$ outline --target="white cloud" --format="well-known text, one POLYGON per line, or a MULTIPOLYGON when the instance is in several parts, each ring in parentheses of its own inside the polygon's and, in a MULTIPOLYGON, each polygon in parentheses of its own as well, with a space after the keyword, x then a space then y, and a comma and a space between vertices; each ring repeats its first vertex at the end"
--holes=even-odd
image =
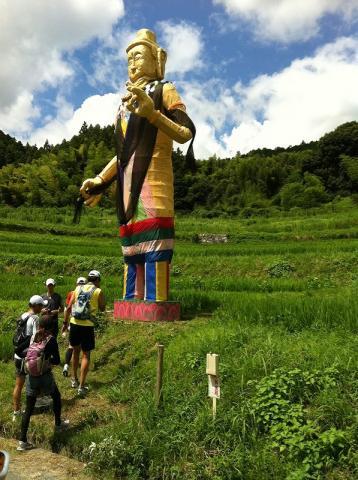
POLYGON ((191 71, 195 71, 199 69, 204 65, 201 57, 203 49, 203 42, 200 28, 195 25, 183 21, 179 23, 174 23, 170 21, 163 21, 157 23, 158 29, 158 35, 159 41, 167 51, 168 55, 168 60, 166 66, 166 75, 175 74, 182 76, 191 71))
POLYGON ((224 145, 217 140, 219 134, 227 125, 228 121, 233 118, 236 107, 234 98, 231 89, 225 87, 220 79, 213 79, 203 83, 196 81, 181 81, 177 83, 177 87, 182 98, 187 108, 187 112, 195 124, 197 132, 195 142, 195 153, 197 158, 204 159, 214 154, 221 156, 225 156, 226 151, 224 145))
POLYGON ((74 73, 71 63, 63 57, 64 52, 70 53, 75 49, 82 46, 95 37, 104 37, 111 34, 112 25, 124 14, 123 0, 115 0, 53 0, 45 2, 40 0, 0 0, 0 42, 1 58, 0 81, 0 108, 2 112, 0 119, 0 127, 9 130, 8 125, 14 122, 28 124, 37 112, 28 102, 32 97, 33 93, 48 86, 57 86, 65 81, 74 73), (19 104, 24 104, 24 99, 27 99, 27 108, 18 109, 19 104), (16 112, 22 115, 15 117, 16 112))
POLYGON ((120 101, 120 94, 109 93, 104 95, 95 95, 87 98, 78 109, 74 110, 72 106, 62 97, 57 98, 57 114, 55 118, 51 119, 42 127, 33 132, 29 140, 31 144, 43 145, 47 138, 50 144, 55 144, 60 142, 64 139, 69 139, 74 135, 78 133, 84 122, 94 125, 98 124, 103 127, 113 123, 120 101))
POLYGON ((90 86, 103 86, 108 87, 114 90, 124 89, 125 82, 128 78, 127 67, 127 60, 126 49, 128 44, 135 36, 135 31, 125 27, 121 27, 113 31, 102 43, 94 53, 93 58, 93 72, 89 75, 88 79, 90 86))
POLYGON ((205 158, 214 154, 223 157, 233 156, 238 151, 244 153, 257 148, 274 148, 278 146, 285 147, 317 139, 327 132, 348 121, 358 120, 358 99, 356 92, 358 81, 358 38, 349 38, 345 37, 321 47, 313 56, 295 60, 286 68, 272 75, 261 75, 246 85, 238 84, 226 89, 218 80, 201 84, 190 82, 179 83, 189 114, 197 125, 197 135, 195 150, 198 158, 205 158))
POLYGON ((15 102, 11 105, 0 110, 0 125, 6 126, 6 131, 11 132, 17 137, 19 137, 31 130, 32 126, 31 121, 39 116, 40 112, 37 108, 33 106, 33 97, 29 92, 24 92, 18 96, 15 102))
POLYGON ((241 21, 250 23, 257 37, 263 40, 275 40, 286 43, 301 40, 306 40, 318 34, 320 27, 320 21, 324 15, 331 14, 338 14, 343 17, 346 21, 353 21, 357 20, 358 14, 358 0, 302 0, 298 1, 292 0, 213 0, 214 4, 223 6, 228 14, 234 18, 230 19, 237 23, 241 21))
POLYGON ((222 141, 227 152, 232 155, 237 151, 244 153, 250 150, 263 147, 274 148, 278 146, 287 146, 301 143, 302 140, 307 141, 316 140, 326 132, 347 121, 358 120, 358 99, 356 92, 358 81, 358 38, 341 38, 334 43, 326 45, 318 50, 314 56, 295 60, 285 69, 270 76, 266 75, 260 76, 246 86, 237 85, 233 90, 238 103, 236 124, 231 133, 223 136, 222 141))

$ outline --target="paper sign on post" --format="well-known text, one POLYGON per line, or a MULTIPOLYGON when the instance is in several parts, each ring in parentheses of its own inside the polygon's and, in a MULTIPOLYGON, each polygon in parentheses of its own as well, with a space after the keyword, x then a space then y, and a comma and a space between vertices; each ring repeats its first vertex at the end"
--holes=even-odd
POLYGON ((210 375, 218 376, 219 374, 218 369, 219 371, 219 355, 210 353, 208 355, 207 353, 206 364, 206 372, 209 376, 210 375))
POLYGON ((209 375, 208 378, 208 396, 212 398, 220 398, 220 384, 219 377, 213 375, 209 375))

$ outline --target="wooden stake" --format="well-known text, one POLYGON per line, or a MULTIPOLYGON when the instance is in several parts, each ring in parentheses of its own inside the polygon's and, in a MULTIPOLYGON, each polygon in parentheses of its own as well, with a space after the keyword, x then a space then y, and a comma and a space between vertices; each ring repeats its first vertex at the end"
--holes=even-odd
POLYGON ((163 361, 164 349, 164 345, 160 344, 158 344, 157 370, 156 387, 156 406, 159 408, 162 404, 163 397, 162 392, 163 369, 163 361))
POLYGON ((218 398, 214 397, 212 399, 212 407, 213 419, 215 419, 216 415, 217 399, 218 398))

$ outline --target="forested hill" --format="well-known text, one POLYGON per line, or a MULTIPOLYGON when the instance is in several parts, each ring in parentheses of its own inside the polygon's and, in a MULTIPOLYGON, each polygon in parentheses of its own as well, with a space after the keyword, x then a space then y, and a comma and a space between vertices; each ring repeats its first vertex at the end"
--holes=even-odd
MULTIPOLYGON (((254 150, 244 155, 237 154, 234 158, 219 159, 214 156, 206 160, 197 161, 197 168, 195 172, 188 170, 184 156, 178 149, 173 155, 176 207, 180 211, 197 211, 208 216, 220 214, 249 216, 253 213, 263 213, 272 208, 289 209, 294 207, 308 208, 332 201, 339 196, 352 196, 357 201, 358 175, 358 122, 349 122, 340 126, 317 141, 284 148, 254 150)), ((22 143, 0 131, 0 202, 15 206, 23 204, 42 206, 60 206, 72 205, 83 179, 97 174, 114 154, 113 127, 88 126, 84 124, 79 133, 70 140, 57 145, 51 145, 47 142, 40 148, 22 143)), ((113 189, 104 198, 102 204, 108 206, 112 203, 113 189)))

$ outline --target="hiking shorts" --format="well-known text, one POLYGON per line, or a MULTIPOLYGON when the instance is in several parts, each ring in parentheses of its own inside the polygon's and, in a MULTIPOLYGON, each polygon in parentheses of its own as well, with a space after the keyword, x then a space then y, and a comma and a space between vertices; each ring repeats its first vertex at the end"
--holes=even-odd
POLYGON ((15 377, 25 377, 26 375, 25 371, 24 370, 24 359, 19 359, 15 358, 14 360, 15 368, 15 377))
POLYGON ((69 342, 72 347, 81 346, 81 350, 87 352, 93 350, 95 347, 95 340, 94 327, 90 326, 82 326, 71 323, 71 326, 69 334, 69 342))

